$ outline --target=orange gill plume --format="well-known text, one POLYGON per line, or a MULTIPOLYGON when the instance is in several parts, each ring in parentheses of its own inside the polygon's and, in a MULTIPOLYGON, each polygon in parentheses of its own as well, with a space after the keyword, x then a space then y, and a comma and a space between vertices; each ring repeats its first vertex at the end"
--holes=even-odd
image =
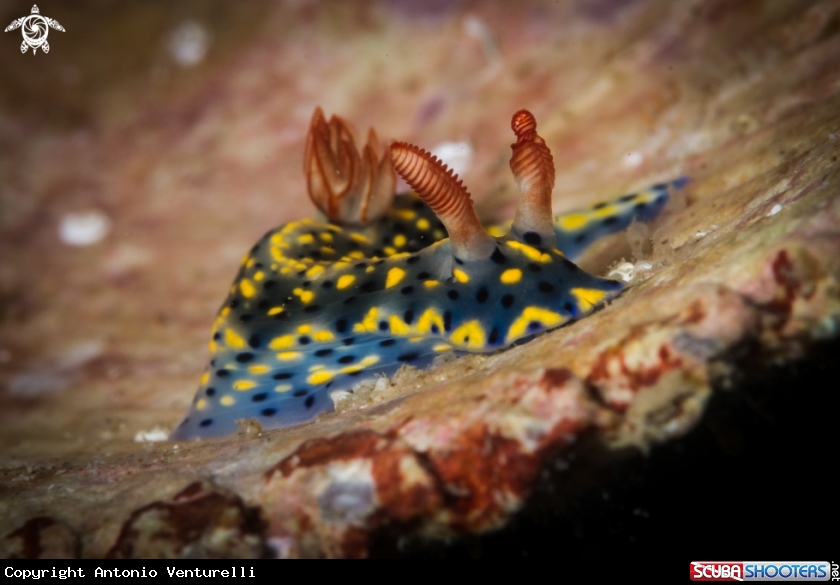
POLYGON ((485 260, 497 249, 495 239, 487 233, 477 218, 469 194, 463 184, 451 170, 433 155, 413 145, 401 142, 393 142, 390 148, 391 159, 396 170, 434 212, 443 224, 449 235, 451 251, 456 258, 463 260, 485 260))
POLYGON ((374 129, 370 128, 367 141, 360 155, 355 142, 355 131, 349 123, 335 115, 327 122, 320 107, 315 108, 307 137, 304 159, 304 167, 309 195, 314 204, 333 222, 344 225, 362 225, 376 220, 383 216, 392 204, 396 187, 396 176, 388 156, 379 156, 380 148, 378 139, 374 129))
POLYGON ((555 181, 555 170, 552 155, 544 140, 536 133, 536 120, 530 112, 524 109, 516 112, 513 116, 511 126, 517 137, 517 142, 511 145, 513 153, 510 162, 510 167, 521 191, 521 195, 513 225, 513 234, 520 238, 539 240, 546 246, 552 248, 556 245, 552 217, 551 196, 555 181), (525 236, 530 232, 538 234, 540 238, 525 236))

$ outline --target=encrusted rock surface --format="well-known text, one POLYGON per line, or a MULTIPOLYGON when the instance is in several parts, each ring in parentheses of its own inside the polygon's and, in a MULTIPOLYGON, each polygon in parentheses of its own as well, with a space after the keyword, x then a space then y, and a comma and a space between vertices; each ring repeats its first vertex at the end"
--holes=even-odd
MULTIPOLYGON (((740 371, 746 358, 754 369, 803 359, 814 345, 838 337, 840 257, 840 2, 695 2, 581 0, 568 3, 382 3, 183 4, 177 15, 138 3, 104 11, 96 4, 52 16, 67 29, 46 55, 21 57, 16 36, 6 35, 0 48, 0 185, 0 557, 359 557, 369 554, 372 536, 388 531, 436 540, 502 528, 529 499, 544 467, 582 439, 599 446, 605 460, 681 438, 700 421, 714 393, 738 385, 758 371, 740 371), (692 180, 654 225, 602 242, 582 262, 598 274, 623 257, 637 263, 634 284, 603 311, 501 353, 466 358, 380 382, 333 414, 294 429, 265 433, 249 424, 229 439, 190 443, 148 442, 173 427, 188 405, 203 366, 209 326, 243 252, 267 230, 309 209, 300 166, 305 128, 316 104, 388 139, 410 140, 429 149, 444 141, 469 141, 474 153, 465 177, 480 213, 490 221, 510 217, 516 190, 507 168, 510 113, 523 106, 533 111, 558 164, 555 209, 568 209, 683 175, 692 180)), ((29 12, 23 5, 0 10, 7 22, 29 12)))

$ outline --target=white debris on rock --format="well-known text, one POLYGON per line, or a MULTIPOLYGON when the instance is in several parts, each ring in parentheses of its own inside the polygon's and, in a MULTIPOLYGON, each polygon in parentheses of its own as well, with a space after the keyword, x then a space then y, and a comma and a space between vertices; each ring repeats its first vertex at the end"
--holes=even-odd
POLYGON ((107 215, 97 209, 79 213, 68 213, 61 219, 58 230, 59 239, 67 245, 78 246, 86 246, 94 244, 102 240, 109 233, 111 223, 107 215))
POLYGON ((170 33, 167 45, 171 56, 178 65, 185 67, 193 66, 201 62, 205 57, 211 41, 211 35, 207 28, 195 21, 190 20, 184 22, 170 33))
POLYGON ((607 276, 609 278, 617 279, 627 283, 640 279, 644 276, 645 279, 651 276, 650 272, 655 265, 647 261, 641 260, 634 263, 623 261, 619 262, 616 266, 611 269, 607 276))
POLYGON ((610 278, 621 280, 626 283, 628 283, 632 281, 634 274, 634 265, 629 262, 622 262, 616 266, 608 273, 607 277, 610 278))
POLYGON ((711 225, 708 231, 698 231, 695 235, 696 238, 702 238, 718 229, 718 226, 713 224, 714 225, 711 225))
POLYGON ((151 429, 138 431, 134 437, 134 442, 142 443, 143 442, 154 442, 167 441, 169 434, 165 428, 158 426, 151 429))
POLYGON ((338 390, 329 394, 330 399, 333 401, 335 410, 341 412, 344 407, 348 404, 350 400, 353 395, 349 391, 338 390))
POLYGON ((771 217, 775 215, 780 212, 783 208, 781 204, 776 204, 771 209, 766 215, 766 217, 771 217))

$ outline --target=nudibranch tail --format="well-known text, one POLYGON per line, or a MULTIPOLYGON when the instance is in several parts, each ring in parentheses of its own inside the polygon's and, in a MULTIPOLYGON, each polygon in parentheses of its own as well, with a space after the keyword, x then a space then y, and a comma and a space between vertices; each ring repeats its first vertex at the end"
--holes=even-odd
POLYGON ((513 224, 513 235, 527 243, 541 242, 546 247, 553 248, 555 244, 551 202, 551 196, 555 181, 555 171, 553 157, 545 142, 536 132, 536 120, 528 110, 519 110, 512 118, 511 126, 517 137, 517 142, 511 145, 513 153, 510 162, 510 166, 521 192, 521 196, 513 224))
POLYGON ((371 130, 361 156, 356 146, 353 127, 340 117, 334 116, 327 122, 319 106, 314 111, 306 141, 304 167, 310 199, 331 221, 343 225, 362 225, 381 218, 390 206, 395 194, 396 176, 387 156, 379 156, 379 144, 375 132, 371 130))
POLYGON ((413 145, 401 142, 394 142, 390 148, 391 159, 395 169, 417 193, 420 197, 434 212, 444 225, 449 235, 452 254, 461 260, 482 260, 490 257, 496 249, 496 243, 493 237, 488 234, 476 216, 470 196, 463 184, 451 170, 428 152, 413 145))

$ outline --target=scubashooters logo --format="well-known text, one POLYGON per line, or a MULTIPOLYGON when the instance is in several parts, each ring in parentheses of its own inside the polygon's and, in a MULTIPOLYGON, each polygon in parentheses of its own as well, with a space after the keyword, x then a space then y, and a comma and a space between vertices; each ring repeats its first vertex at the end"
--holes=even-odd
POLYGON ((33 49, 33 56, 40 47, 44 53, 48 53, 50 48, 47 39, 49 27, 65 33, 65 30, 57 21, 40 15, 37 5, 33 5, 30 15, 15 20, 6 28, 4 32, 9 32, 18 28, 22 28, 23 41, 21 45, 21 52, 26 53, 29 47, 33 49))
POLYGON ((690 580, 695 581, 792 581, 796 582, 809 581, 827 581, 833 578, 832 568, 828 562, 767 562, 749 561, 727 562, 697 562, 690 563, 690 580))

